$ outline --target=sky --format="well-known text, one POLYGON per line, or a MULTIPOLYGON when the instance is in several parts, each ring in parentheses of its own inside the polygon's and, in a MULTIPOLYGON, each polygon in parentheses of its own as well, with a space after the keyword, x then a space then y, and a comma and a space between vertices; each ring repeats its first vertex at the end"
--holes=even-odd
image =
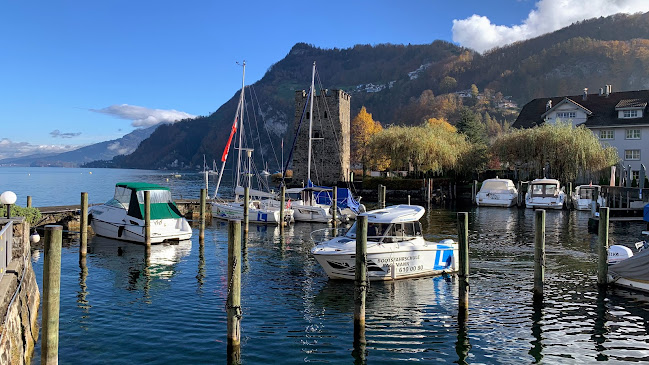
POLYGON ((271 65, 285 57, 295 43, 304 42, 323 48, 346 48, 358 44, 428 44, 439 38, 480 52, 559 29, 579 20, 622 12, 649 12, 649 0, 385 0, 328 1, 324 2, 249 0, 245 2, 144 0, 130 1, 26 0, 22 1, 0 0, 0 159, 44 152, 62 152, 86 145, 119 138, 137 128, 211 114, 241 87, 241 69, 235 62, 246 60, 246 85, 260 79, 271 65))

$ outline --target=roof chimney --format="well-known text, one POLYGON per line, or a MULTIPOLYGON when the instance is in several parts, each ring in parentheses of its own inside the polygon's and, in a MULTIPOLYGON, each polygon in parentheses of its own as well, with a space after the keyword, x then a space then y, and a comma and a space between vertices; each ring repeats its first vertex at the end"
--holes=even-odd
POLYGON ((582 98, 584 101, 587 100, 588 94, 588 88, 584 88, 583 91, 583 96, 582 98))
POLYGON ((612 85, 607 84, 606 87, 606 89, 605 96, 608 97, 612 91, 612 85))
POLYGON ((604 88, 600 88, 599 91, 599 96, 603 96, 604 94, 604 88))
POLYGON ((546 111, 547 111, 552 108, 552 101, 550 100, 548 100, 546 104, 546 111))

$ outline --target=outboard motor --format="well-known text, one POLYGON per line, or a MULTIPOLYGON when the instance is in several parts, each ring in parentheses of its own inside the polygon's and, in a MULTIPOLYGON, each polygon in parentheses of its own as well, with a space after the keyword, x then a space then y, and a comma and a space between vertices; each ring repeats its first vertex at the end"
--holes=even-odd
POLYGON ((607 261, 609 265, 612 265, 627 259, 633 256, 633 252, 628 247, 621 245, 613 245, 609 247, 607 261))

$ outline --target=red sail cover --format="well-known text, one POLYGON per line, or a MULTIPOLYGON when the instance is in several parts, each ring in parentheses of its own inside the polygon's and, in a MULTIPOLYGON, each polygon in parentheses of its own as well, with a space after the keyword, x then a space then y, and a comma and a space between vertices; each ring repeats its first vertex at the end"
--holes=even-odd
POLYGON ((230 135, 227 143, 222 156, 222 162, 225 162, 227 158, 231 142, 233 137, 236 132, 237 128, 237 122, 238 118, 235 118, 235 120, 232 126, 231 133, 230 135))

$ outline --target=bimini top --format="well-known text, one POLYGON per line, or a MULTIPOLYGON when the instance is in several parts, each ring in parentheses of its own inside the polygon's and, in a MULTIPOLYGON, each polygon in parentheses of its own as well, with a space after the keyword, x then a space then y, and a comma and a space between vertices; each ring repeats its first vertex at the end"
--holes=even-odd
POLYGON ((425 211, 424 207, 415 205, 395 205, 380 209, 374 210, 360 214, 368 217, 368 223, 387 223, 410 222, 417 221, 424 215, 425 211))
POLYGON ((550 179, 544 178, 542 179, 536 179, 531 182, 530 181, 530 185, 540 185, 544 184, 549 185, 555 185, 559 186, 560 184, 560 182, 559 181, 555 179, 550 179))
POLYGON ((169 188, 154 184, 142 182, 120 182, 116 184, 116 187, 121 187, 131 189, 136 191, 153 190, 169 190, 169 188))

